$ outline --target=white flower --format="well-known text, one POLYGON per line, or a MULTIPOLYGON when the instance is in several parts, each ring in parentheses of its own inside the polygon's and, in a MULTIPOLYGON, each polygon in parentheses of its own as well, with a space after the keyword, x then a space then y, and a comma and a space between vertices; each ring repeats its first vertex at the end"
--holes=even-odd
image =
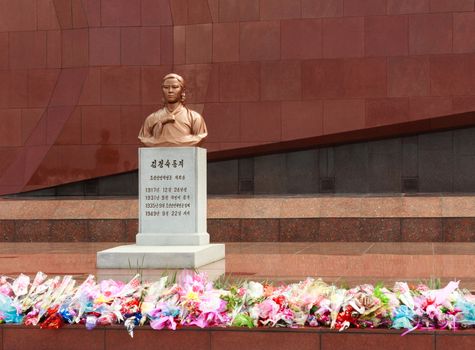
POLYGON ((251 282, 248 283, 247 288, 247 293, 249 298, 252 299, 256 299, 262 297, 264 293, 264 288, 262 284, 260 283, 251 281, 251 282))

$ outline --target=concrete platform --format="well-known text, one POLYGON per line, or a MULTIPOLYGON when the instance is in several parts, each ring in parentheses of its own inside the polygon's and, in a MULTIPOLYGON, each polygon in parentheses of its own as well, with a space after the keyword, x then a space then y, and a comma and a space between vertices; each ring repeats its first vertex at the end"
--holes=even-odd
POLYGON ((129 268, 146 269, 177 269, 184 268, 195 269, 225 258, 225 244, 213 244, 194 246, 147 246, 133 244, 135 245, 124 245, 97 252, 97 268, 101 269, 106 268, 114 268, 125 269, 129 268))

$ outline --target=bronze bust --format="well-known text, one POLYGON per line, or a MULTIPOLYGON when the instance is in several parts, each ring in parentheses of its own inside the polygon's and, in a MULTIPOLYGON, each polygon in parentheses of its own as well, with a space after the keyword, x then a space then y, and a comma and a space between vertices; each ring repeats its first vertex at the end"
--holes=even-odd
POLYGON ((191 110, 184 106, 185 96, 185 81, 179 74, 171 73, 165 76, 162 81, 162 90, 164 101, 164 107, 148 116, 145 120, 138 137, 143 144, 148 147, 183 147, 199 145, 202 140, 207 136, 207 129, 203 117, 195 111, 191 110))

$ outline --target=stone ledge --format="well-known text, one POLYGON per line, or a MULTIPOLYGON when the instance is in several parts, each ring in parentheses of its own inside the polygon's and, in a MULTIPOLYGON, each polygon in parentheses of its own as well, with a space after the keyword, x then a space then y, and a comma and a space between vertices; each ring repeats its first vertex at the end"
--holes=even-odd
MULTIPOLYGON (((475 217, 475 195, 459 196, 410 196, 398 195, 393 196, 288 196, 268 197, 264 196, 244 197, 208 197, 208 219, 217 219, 246 218, 252 219, 265 218, 381 218, 426 218, 475 217)), ((138 200, 127 198, 105 199, 0 199, 0 220, 37 219, 138 219, 138 200)))
MULTIPOLYGON (((475 217, 403 218, 358 218, 336 217, 332 218, 231 219, 208 219, 208 230, 211 242, 359 242, 475 242, 475 217)), ((135 242, 138 229, 138 219, 54 219, 28 220, 0 220, 0 241, 7 242, 135 242)))
POLYGON ((0 349, 34 350, 39 348, 46 349, 56 349, 65 348, 69 349, 118 350, 134 348, 146 350, 156 348, 159 343, 161 348, 188 349, 192 343, 192 348, 198 350, 245 349, 268 350, 266 349, 286 350, 295 348, 296 343, 301 350, 330 349, 363 349, 367 350, 378 349, 432 349, 439 350, 452 348, 459 350, 473 349, 475 345, 475 334, 474 330, 446 331, 415 331, 401 338, 402 331, 398 330, 378 329, 364 330, 358 329, 350 329, 343 332, 334 331, 323 328, 304 328, 300 329, 270 328, 247 329, 241 328, 211 328, 207 329, 189 328, 184 328, 174 331, 165 330, 159 331, 154 330, 149 327, 136 327, 134 331, 134 339, 130 337, 123 326, 116 326, 98 327, 92 331, 88 331, 82 326, 66 326, 58 330, 42 330, 38 328, 22 326, 0 325, 0 349))

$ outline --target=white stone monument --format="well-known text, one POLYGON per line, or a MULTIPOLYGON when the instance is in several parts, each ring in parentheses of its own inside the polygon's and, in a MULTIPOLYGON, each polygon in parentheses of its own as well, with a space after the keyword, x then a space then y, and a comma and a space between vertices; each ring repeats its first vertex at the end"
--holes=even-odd
POLYGON ((136 237, 136 244, 121 246, 102 251, 97 253, 97 268, 130 268, 139 263, 139 268, 196 268, 225 258, 225 244, 209 244, 209 236, 207 228, 206 150, 198 147, 154 147, 139 149, 139 231, 136 237))

